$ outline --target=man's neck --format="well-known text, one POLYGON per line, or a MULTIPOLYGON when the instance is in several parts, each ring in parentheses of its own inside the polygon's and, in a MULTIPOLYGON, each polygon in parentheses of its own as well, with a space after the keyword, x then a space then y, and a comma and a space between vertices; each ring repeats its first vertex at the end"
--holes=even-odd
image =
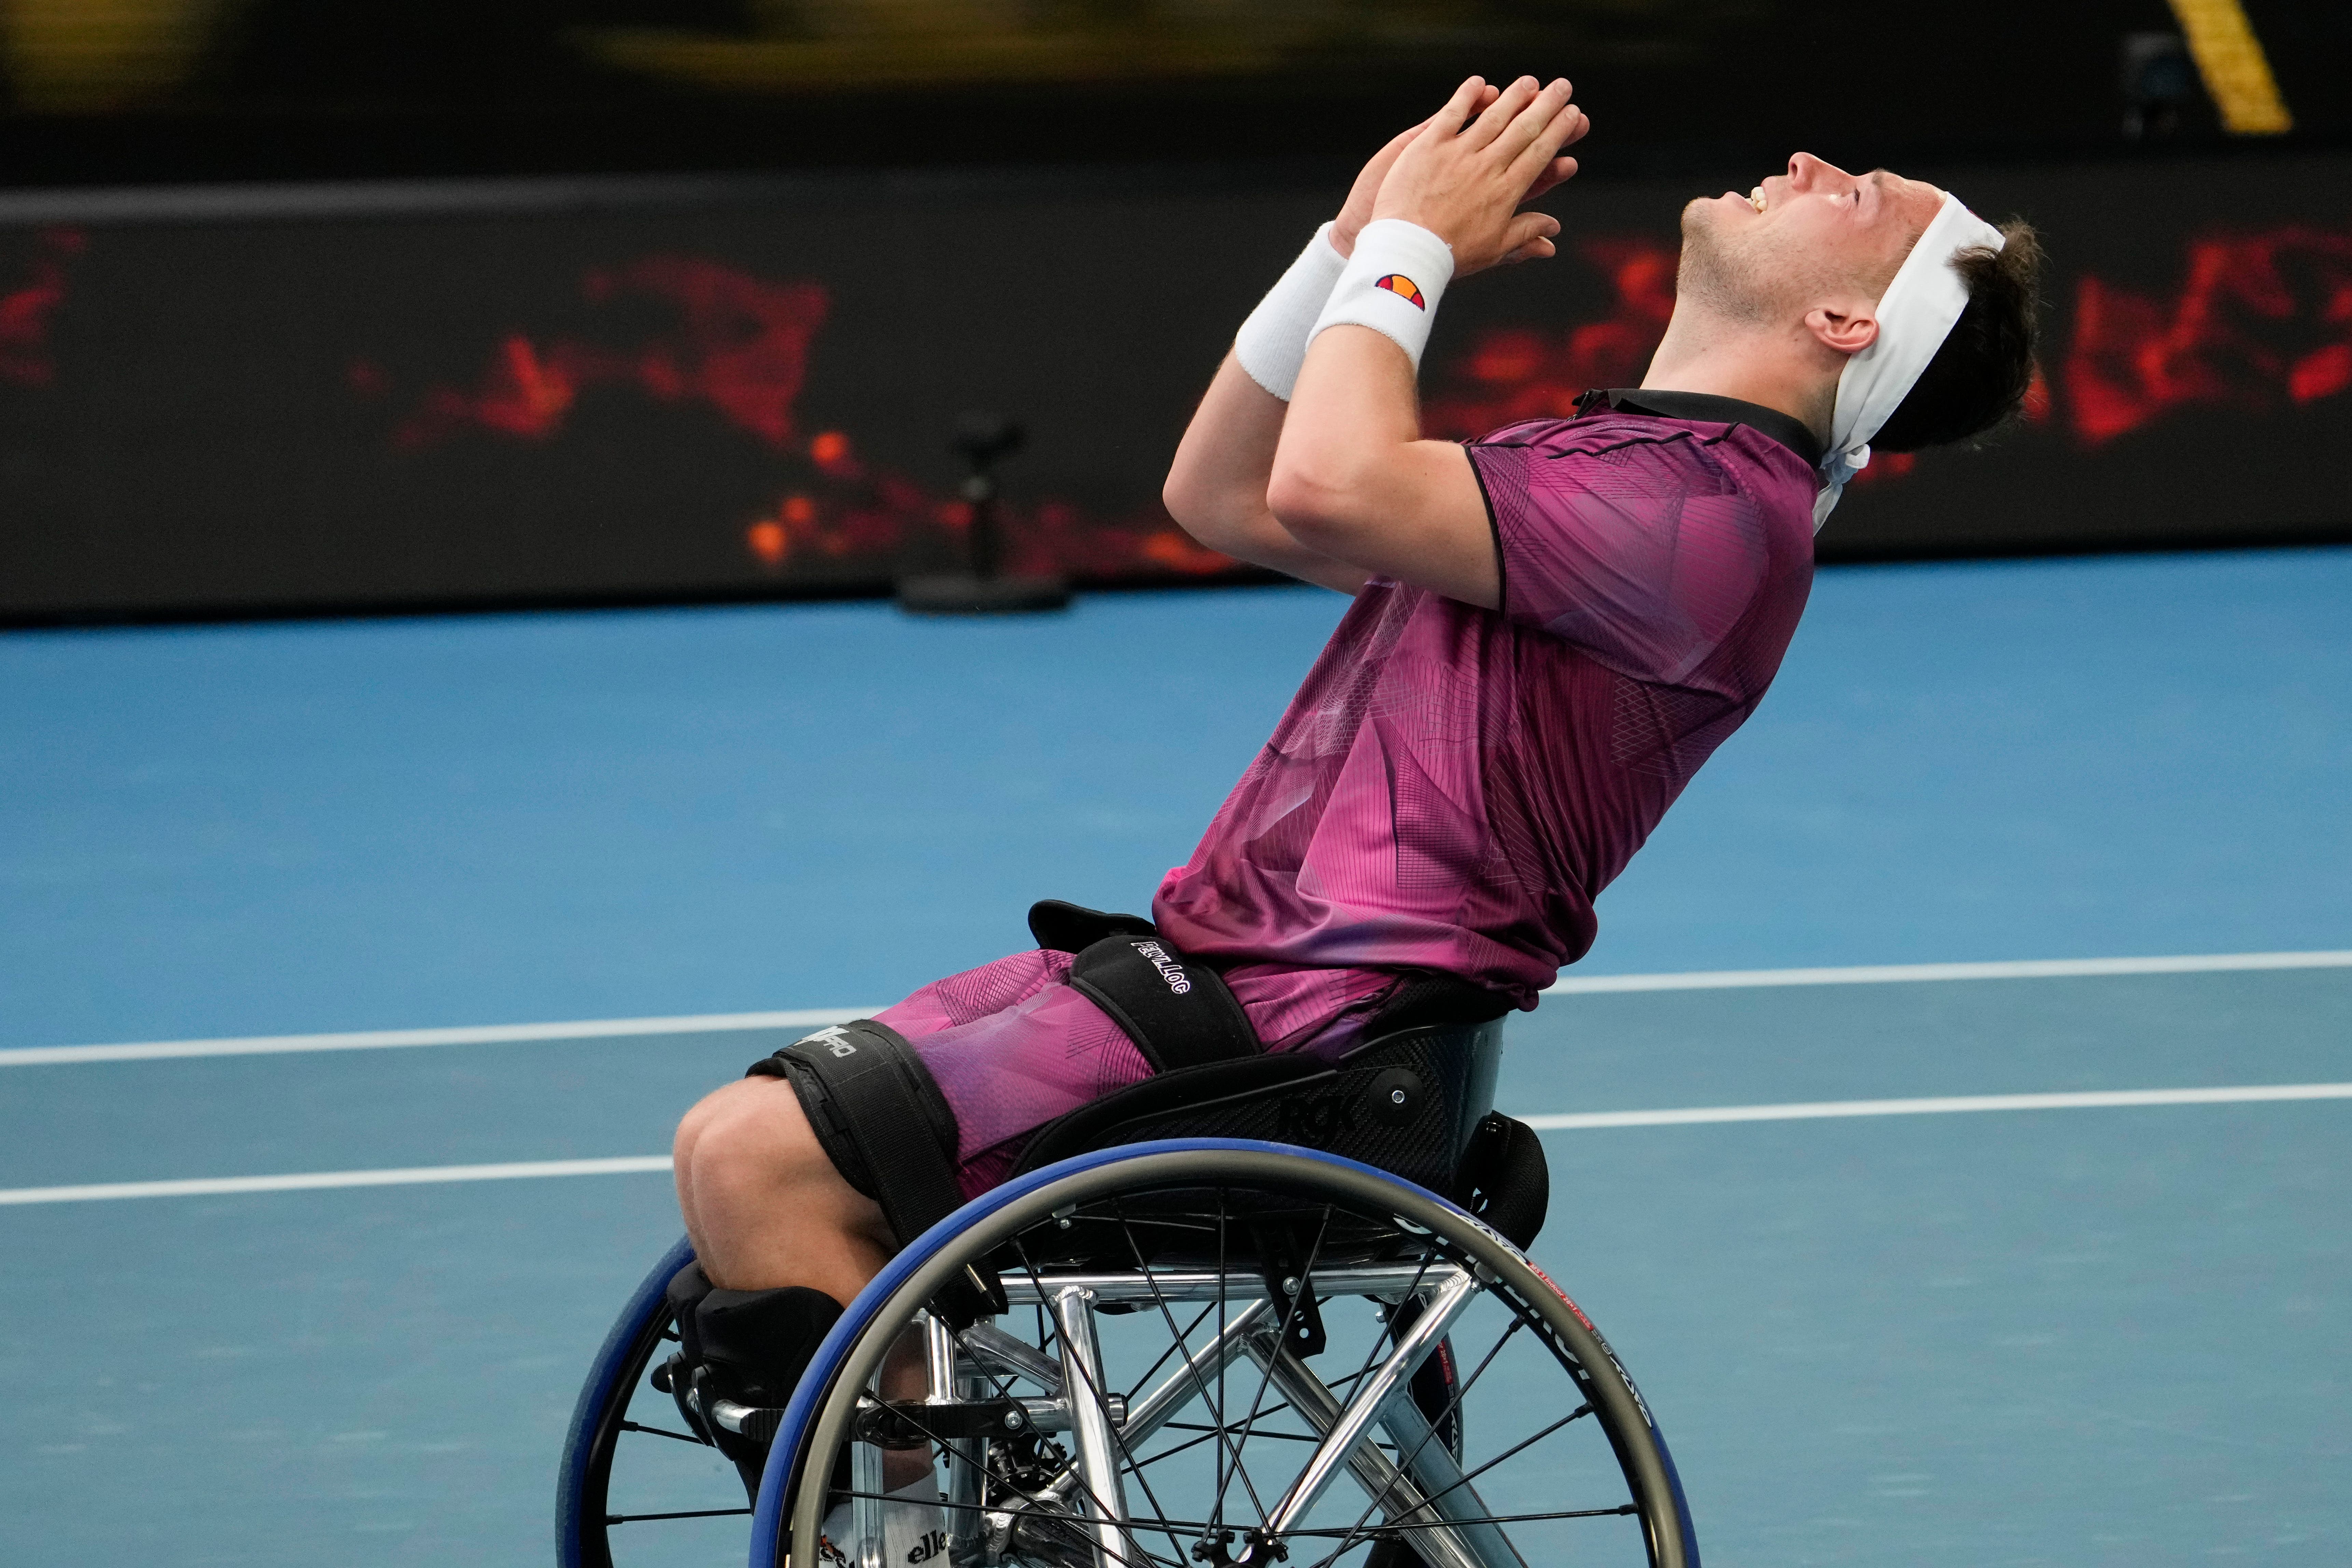
POLYGON ((1641 384, 1643 389, 1697 393, 1738 399, 1787 414, 1805 425, 1819 439, 1827 440, 1834 410, 1836 375, 1824 375, 1810 336, 1793 336, 1781 331, 1700 318, 1680 305, 1641 384))

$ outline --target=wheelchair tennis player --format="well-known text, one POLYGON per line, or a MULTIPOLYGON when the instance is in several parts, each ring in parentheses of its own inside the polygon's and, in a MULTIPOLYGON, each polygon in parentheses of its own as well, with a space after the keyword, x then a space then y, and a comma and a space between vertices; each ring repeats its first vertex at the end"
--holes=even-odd
MULTIPOLYGON (((688 1416, 716 1399, 781 1405, 832 1321, 904 1240, 1008 1175, 1045 1128, 1143 1084, 1289 1054, 1338 1062, 1365 1040, 1422 1018, 1492 1018, 1525 1007, 1595 940, 1594 904, 1709 754, 1754 710, 1780 665, 1809 595, 1814 533, 1873 448, 1902 452, 1972 437, 2018 410, 2032 374, 2037 240, 2021 222, 1995 228, 1943 190, 1881 170, 1857 176, 1802 153, 1751 191, 1692 201, 1685 211, 1675 311, 1641 386, 1588 392, 1571 417, 1530 420, 1464 445, 1419 437, 1414 384, 1432 321, 1454 281, 1498 264, 1551 257, 1560 223, 1524 205, 1576 172, 1562 151, 1588 130, 1564 80, 1473 80, 1367 164, 1346 202, 1244 324, 1182 439, 1163 492, 1171 513, 1205 545, 1354 597, 1288 710, 1185 864, 1163 879, 1147 921, 1046 902, 1031 913, 1036 948, 929 985, 875 1018, 821 1031, 763 1061, 688 1112, 675 1140, 678 1196, 698 1259, 670 1285, 684 1345, 671 1374, 688 1416)), ((926 1453, 889 1478, 916 1559, 937 1524, 926 1453)), ((763 1445, 698 1421, 756 1490, 763 1445)))

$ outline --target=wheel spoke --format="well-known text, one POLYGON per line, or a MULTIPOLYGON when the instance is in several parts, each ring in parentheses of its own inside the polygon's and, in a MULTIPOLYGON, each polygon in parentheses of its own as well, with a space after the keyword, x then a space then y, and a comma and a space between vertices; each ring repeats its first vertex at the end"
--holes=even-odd
POLYGON ((625 1419, 618 1424, 618 1431, 659 1436, 704 1447, 708 1446, 703 1439, 694 1436, 641 1424, 625 1419))
MULTIPOLYGON (((1175 1331, 1170 1348, 1162 1352, 1136 1380, 1127 1393, 1130 1406, 1160 1369, 1185 1348, 1190 1332, 1196 1331, 1214 1311, 1213 1303, 1204 1307, 1186 1328, 1175 1331)), ((1147 1268, 1141 1261, 1139 1256, 1139 1268, 1147 1268)), ((1160 1294, 1155 1289, 1155 1300, 1160 1300, 1160 1294)))
MULTIPOLYGON (((1592 1413, 1594 1406, 1586 1404, 1464 1475, 1446 1489, 1447 1492, 1467 1486, 1480 1476, 1558 1431, 1592 1413)), ((1428 1500, 1433 1503, 1444 1494, 1441 1492, 1428 1500)))
MULTIPOLYGON (((1097 1516, 1113 1527, 1093 1534, 1096 1547, 1106 1557, 1126 1562, 1126 1554, 1111 1543, 1111 1537, 1121 1533, 1123 1510, 1097 1494, 1093 1480, 1083 1474, 1081 1460, 1075 1458, 1064 1474, 1066 1479, 1074 1478, 1097 1516)), ((1064 1347, 1065 1385, 1064 1397, 1072 1403, 1074 1413, 1080 1391, 1068 1387, 1069 1369, 1076 1368, 1086 1386, 1086 1396, 1099 1402, 1103 1393, 1084 1365, 1087 1358, 1065 1333, 1059 1321, 1041 1309, 1041 1318, 1053 1323, 1054 1340, 1064 1347)), ((1013 1246, 1023 1269, 1042 1300, 1052 1300, 1023 1239, 1015 1237, 1013 1246)), ((1150 1554, 1130 1540, 1132 1550, 1149 1558, 1150 1554)))
POLYGON ((749 1507, 714 1510, 688 1510, 627 1515, 605 1514, 603 1521, 609 1526, 636 1522, 751 1515, 755 1510, 749 1507))
MULTIPOLYGON (((1183 1355, 1185 1367, 1179 1377, 1189 1375, 1197 1383, 1200 1375, 1184 1332, 1175 1327, 1173 1317, 1134 1236, 1132 1225, 1123 1212, 1118 1214, 1121 1230, 1140 1271, 1152 1284, 1155 1301, 1175 1341, 1171 1352, 1183 1355)), ((1113 1437, 1119 1451, 1126 1455, 1128 1468, 1142 1489, 1155 1515, 1164 1518, 1165 1510, 1153 1490, 1150 1480, 1134 1457, 1132 1446, 1150 1439, 1144 1424, 1160 1418, 1155 1411, 1139 1415, 1130 1409, 1130 1418, 1136 1429, 1130 1441, 1126 1422, 1114 1430, 1113 1437)), ((1162 1529, 1178 1561, 1181 1562, 1185 1552, 1171 1530, 1162 1529)), ((1136 1385, 1139 1388, 1167 1358, 1163 1355, 1136 1385)), ((1169 1410, 1178 1408, 1171 1393, 1169 1410)), ((1212 1347, 1222 1352, 1223 1341, 1212 1347)))
MULTIPOLYGON (((1479 1289, 1475 1276, 1465 1270, 1450 1279, 1415 1318, 1411 1329, 1392 1336, 1395 1348, 1335 1416, 1312 1458, 1265 1524, 1276 1535, 1286 1533, 1313 1506, 1343 1466, 1348 1465, 1389 1400, 1404 1393, 1407 1382, 1479 1289)), ((1268 1373, 1273 1373, 1278 1357, 1291 1357, 1281 1363, 1293 1377, 1312 1376, 1285 1343, 1278 1352, 1269 1347, 1268 1373)), ((1312 1285, 1302 1281, 1302 1292, 1312 1285)))
POLYGON ((1413 1523, 1393 1522, 1361 1531, 1328 1528, 1297 1529, 1286 1532, 1285 1539, 1345 1536, 1354 1540, 1376 1540, 1406 1532, 1452 1529, 1461 1522, 1495 1525, 1561 1520, 1629 1516, 1639 1512, 1636 1505, 1629 1503, 1603 1509, 1567 1510, 1502 1515, 1484 1515, 1464 1521, 1435 1521, 1413 1523))
MULTIPOLYGON (((1487 1351, 1471 1374, 1455 1390, 1435 1421, 1431 1422, 1410 1451, 1400 1455, 1396 1462, 1397 1469, 1408 1475, 1414 1474, 1423 1453, 1447 1418, 1458 1416, 1465 1400, 1496 1362, 1504 1349, 1526 1324, 1526 1320, 1515 1314, 1512 1323, 1487 1351)), ((1441 1487, 1417 1508, 1407 1510, 1405 1517, 1433 1504, 1459 1488, 1467 1485, 1471 1476, 1461 1476, 1441 1487)), ((1378 1505, 1377 1494, 1359 1515, 1352 1529, 1361 1531, 1378 1505)), ((1330 1555, 1335 1557, 1345 1552, 1352 1542, 1352 1537, 1330 1555)), ((1568 1420, 1577 1419, 1572 1414, 1568 1420)))
MULTIPOLYGON (((1259 1349, 1278 1382, 1320 1435, 1316 1461, 1338 1455, 1368 1496, 1368 1505, 1351 1527, 1360 1530, 1374 1508, 1393 1520, 1410 1518, 1426 1501, 1422 1487, 1369 1440, 1368 1424, 1361 1423, 1361 1405, 1344 1408, 1289 1347, 1261 1343, 1259 1349), (1360 1418, 1354 1436, 1349 1435, 1351 1415, 1360 1418)), ((1435 1558, 1436 1568, 1482 1568, 1482 1563, 1465 1542, 1448 1533, 1431 1540, 1424 1556, 1435 1558)), ((1315 1461, 1311 1459, 1277 1517, 1267 1523, 1266 1531, 1277 1541, 1289 1534, 1305 1510, 1292 1505, 1314 1483, 1315 1461)), ((1517 1559, 1507 1557, 1483 1568, 1508 1568, 1517 1559)), ((1333 1556, 1347 1551, 1353 1542, 1344 1541, 1333 1556)))
MULTIPOLYGON (((1310 1299, 1314 1268, 1328 1235, 1333 1207, 1325 1204, 1316 1237, 1299 1277, 1299 1286, 1291 1298, 1278 1331, 1278 1342, 1286 1346, 1303 1302, 1310 1299)), ((1243 1424, 1239 1446, 1246 1446, 1257 1420, 1271 1378, 1271 1363, 1261 1371, 1248 1415, 1243 1424)), ((1266 1507, 1244 1468, 1240 1476, 1248 1490, 1260 1522, 1269 1517, 1266 1507)), ((1222 1488, 1211 1516, 1222 1523, 1223 1517, 1223 1492, 1222 1488)))
MULTIPOLYGON (((1179 1376, 1189 1375, 1205 1397, 1207 1391, 1185 1332, 1176 1328, 1172 1310, 1134 1237, 1131 1226, 1121 1215, 1122 1228, 1139 1272, 1150 1285, 1156 1309, 1176 1341, 1172 1351, 1184 1356, 1184 1370, 1179 1376)), ((1218 1362, 1221 1384, 1223 1370, 1242 1345, 1244 1337, 1266 1306, 1255 1300, 1230 1322, 1224 1321, 1222 1298, 1223 1274, 1220 1270, 1220 1324, 1211 1348, 1218 1362)), ((1223 1447, 1230 1448, 1235 1464, 1239 1465, 1239 1446, 1226 1436, 1221 1412, 1215 1430, 1223 1447)), ((1133 1441, 1145 1441, 1150 1434, 1139 1425, 1133 1441)), ((1166 1360, 1165 1356, 1154 1363, 1154 1370, 1166 1360)), ((1170 1410, 1181 1408, 1181 1405, 1171 1404, 1170 1410)))

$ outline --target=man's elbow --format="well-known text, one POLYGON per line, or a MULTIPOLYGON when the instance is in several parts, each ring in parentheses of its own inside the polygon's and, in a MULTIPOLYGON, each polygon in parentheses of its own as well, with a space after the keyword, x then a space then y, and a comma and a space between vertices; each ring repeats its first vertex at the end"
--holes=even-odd
POLYGON ((1353 535, 1362 514, 1362 487, 1357 476, 1344 470, 1296 462, 1278 462, 1270 479, 1267 498, 1268 510, 1287 531, 1306 547, 1343 560, 1346 542, 1353 535))
POLYGON ((1222 514, 1229 509, 1217 504, 1219 498, 1178 469, 1171 469, 1162 488, 1161 501, 1170 517, 1197 542, 1211 548, 1223 548, 1230 530, 1219 526, 1222 514))

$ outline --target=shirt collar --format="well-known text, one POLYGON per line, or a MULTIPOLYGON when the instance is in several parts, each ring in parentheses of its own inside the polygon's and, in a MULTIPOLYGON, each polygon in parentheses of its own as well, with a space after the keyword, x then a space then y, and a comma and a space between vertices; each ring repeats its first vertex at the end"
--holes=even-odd
POLYGON ((1735 398, 1683 391, 1632 388, 1593 389, 1580 395, 1575 407, 1580 417, 1596 405, 1681 421, 1746 426, 1788 447, 1811 466, 1818 467, 1823 454, 1823 444, 1803 422, 1778 410, 1735 398))

